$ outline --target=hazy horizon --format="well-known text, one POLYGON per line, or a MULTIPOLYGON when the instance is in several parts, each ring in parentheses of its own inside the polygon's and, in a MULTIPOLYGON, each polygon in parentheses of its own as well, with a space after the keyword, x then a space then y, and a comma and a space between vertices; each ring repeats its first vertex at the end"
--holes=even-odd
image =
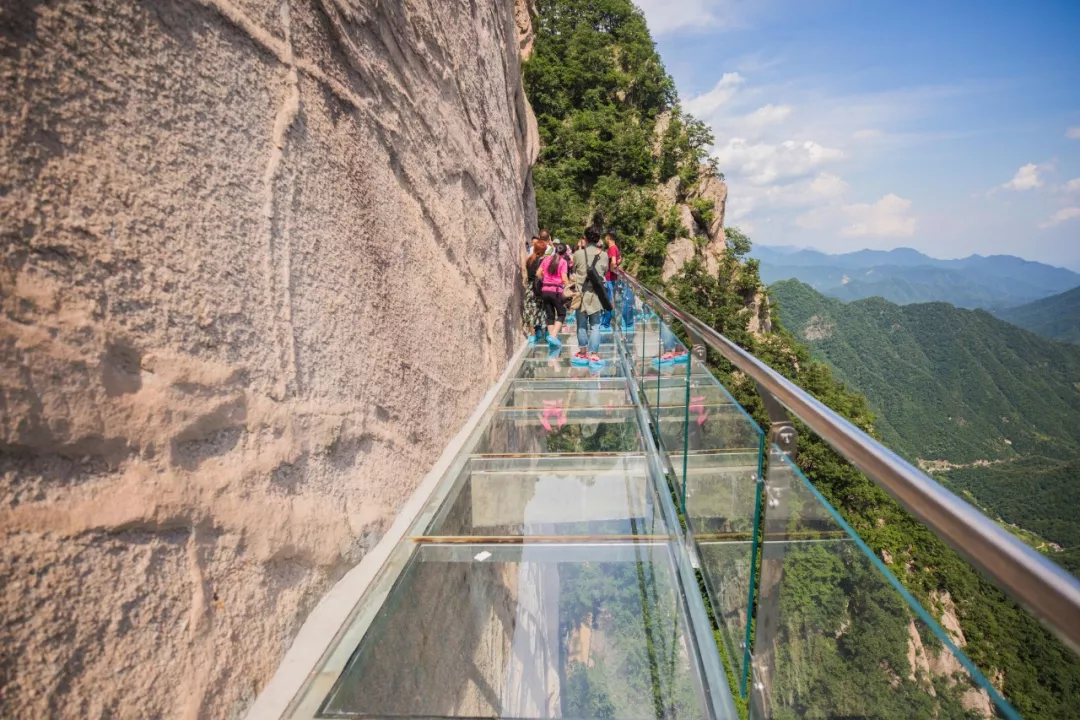
POLYGON ((753 242, 754 247, 762 247, 777 250, 810 251, 835 256, 870 250, 884 252, 891 252, 897 250, 912 250, 935 260, 960 260, 975 256, 989 257, 996 256, 1008 256, 1031 262, 1038 262, 1043 264, 1070 270, 1074 272, 1080 273, 1080 266, 1076 267, 1039 260, 1035 260, 1016 253, 981 253, 977 252, 960 255, 945 256, 931 252, 927 252, 908 245, 898 245, 894 247, 877 248, 861 247, 833 252, 827 251, 817 247, 785 244, 776 244, 761 242, 753 242))

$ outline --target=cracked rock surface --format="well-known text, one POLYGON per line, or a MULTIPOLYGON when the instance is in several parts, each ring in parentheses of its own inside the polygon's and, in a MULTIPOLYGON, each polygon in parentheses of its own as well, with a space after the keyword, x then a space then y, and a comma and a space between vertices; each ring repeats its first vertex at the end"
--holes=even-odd
POLYGON ((530 169, 537 150, 534 123, 520 84, 518 13, 510 0, 375 2, 368 0, 11 0, 0 5, 0 680, 0 716, 7 718, 224 718, 240 716, 272 673, 307 613, 327 588, 376 544, 396 512, 503 368, 518 342, 519 249, 536 228, 530 169))

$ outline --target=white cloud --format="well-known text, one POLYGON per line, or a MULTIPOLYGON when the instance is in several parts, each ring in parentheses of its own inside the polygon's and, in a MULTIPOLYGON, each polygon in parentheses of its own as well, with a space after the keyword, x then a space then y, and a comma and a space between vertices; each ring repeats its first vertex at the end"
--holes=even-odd
POLYGON ((778 124, 782 122, 790 116, 793 110, 791 106, 767 104, 746 116, 743 120, 750 125, 758 127, 778 124))
POLYGON ((1021 192, 1041 187, 1043 182, 1039 175, 1039 166, 1034 163, 1028 163, 1020 168, 1011 180, 1003 184, 1000 188, 1021 192))
POLYGON ((1080 217, 1080 207, 1068 207, 1060 210, 1045 221, 1039 224, 1039 228, 1048 228, 1056 226, 1071 219, 1080 217))
POLYGON ((782 184, 760 185, 742 185, 738 193, 730 195, 727 216, 734 221, 739 220, 752 212, 760 211, 800 209, 816 205, 835 203, 840 201, 848 189, 848 184, 839 176, 826 172, 822 172, 813 178, 804 178, 782 184))
POLYGON ((1064 189, 1066 193, 1080 193, 1080 177, 1074 179, 1069 181, 1065 184, 1064 189))
POLYGON ((685 110, 696 117, 704 119, 714 114, 732 100, 745 80, 738 72, 725 73, 711 90, 699 96, 693 98, 683 104, 685 110))
POLYGON ((890 193, 872 204, 863 204, 847 205, 842 208, 843 213, 851 223, 841 229, 841 234, 848 237, 911 237, 915 232, 916 218, 909 216, 911 201, 890 193))
POLYGON ((655 37, 680 33, 699 33, 705 31, 725 30, 745 25, 749 16, 758 11, 759 0, 634 0, 645 16, 651 33, 655 37))
POLYGON ((807 174, 820 165, 842 159, 844 155, 842 150, 825 147, 816 142, 808 140, 801 142, 787 140, 777 144, 770 144, 761 142, 752 144, 743 138, 732 138, 724 146, 716 148, 713 153, 722 169, 734 171, 745 176, 752 184, 765 185, 778 179, 797 177, 807 174))
POLYGON ((1070 139, 1080 139, 1080 126, 1074 126, 1067 129, 1065 136, 1070 139))

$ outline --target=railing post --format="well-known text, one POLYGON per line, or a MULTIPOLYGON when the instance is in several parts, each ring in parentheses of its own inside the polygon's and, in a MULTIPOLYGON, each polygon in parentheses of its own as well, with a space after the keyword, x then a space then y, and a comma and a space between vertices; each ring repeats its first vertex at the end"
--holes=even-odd
MULTIPOLYGON (((770 701, 776 661, 776 643, 780 625, 780 595, 786 544, 780 539, 769 543, 769 538, 784 538, 790 516, 789 501, 791 474, 781 458, 785 455, 794 460, 797 444, 797 433, 785 409, 768 390, 758 384, 758 390, 770 419, 768 442, 769 461, 765 477, 763 519, 761 531, 761 567, 755 628, 753 667, 754 671, 753 692, 751 700, 752 717, 766 718, 771 716, 770 701)), ((747 632, 747 643, 749 651, 749 632, 747 632)))

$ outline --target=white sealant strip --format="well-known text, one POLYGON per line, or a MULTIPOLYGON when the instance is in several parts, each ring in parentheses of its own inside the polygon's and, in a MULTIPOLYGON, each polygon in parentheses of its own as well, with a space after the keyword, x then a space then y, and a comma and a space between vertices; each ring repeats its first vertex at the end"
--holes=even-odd
POLYGON ((261 691, 245 716, 245 720, 277 720, 282 717, 295 696, 299 693, 351 613, 394 550, 403 539, 421 513, 465 443, 516 372, 529 345, 523 343, 510 359, 498 381, 493 384, 459 432, 450 440, 441 456, 404 505, 386 533, 376 546, 353 568, 326 593, 308 616, 272 678, 261 691))

